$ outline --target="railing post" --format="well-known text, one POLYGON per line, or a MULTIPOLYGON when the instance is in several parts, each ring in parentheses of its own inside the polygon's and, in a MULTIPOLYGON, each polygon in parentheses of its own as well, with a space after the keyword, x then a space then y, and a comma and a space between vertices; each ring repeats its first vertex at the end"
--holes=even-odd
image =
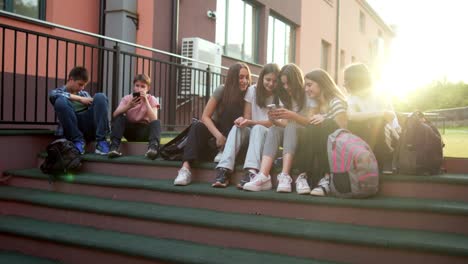
POLYGON ((211 86, 211 70, 209 66, 207 67, 206 78, 205 96, 205 103, 207 103, 210 98, 211 86))
POLYGON ((111 90, 112 96, 111 107, 112 111, 117 107, 119 100, 119 90, 120 70, 120 61, 121 49, 117 42, 114 47, 114 52, 112 70, 112 85, 111 90))

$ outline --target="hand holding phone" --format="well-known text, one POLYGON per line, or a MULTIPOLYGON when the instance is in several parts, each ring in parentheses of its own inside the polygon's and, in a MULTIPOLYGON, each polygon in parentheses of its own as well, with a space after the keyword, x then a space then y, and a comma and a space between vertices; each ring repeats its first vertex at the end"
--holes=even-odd
POLYGON ((140 97, 141 93, 140 95, 140 92, 133 92, 133 94, 132 94, 134 98, 136 97, 140 97))
POLYGON ((268 104, 267 107, 269 111, 275 110, 277 108, 276 104, 268 104))

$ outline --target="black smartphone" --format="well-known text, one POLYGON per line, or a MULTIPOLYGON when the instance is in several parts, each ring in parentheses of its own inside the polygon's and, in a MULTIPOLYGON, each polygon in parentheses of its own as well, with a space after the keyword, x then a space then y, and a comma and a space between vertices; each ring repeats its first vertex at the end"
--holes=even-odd
POLYGON ((140 92, 133 92, 133 97, 139 97, 140 96, 140 92))

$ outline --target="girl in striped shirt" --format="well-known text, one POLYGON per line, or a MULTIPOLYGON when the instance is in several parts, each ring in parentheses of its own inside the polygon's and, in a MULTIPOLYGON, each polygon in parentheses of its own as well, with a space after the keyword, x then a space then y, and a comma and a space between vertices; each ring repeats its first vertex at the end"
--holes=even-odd
POLYGON ((347 124, 347 108, 346 99, 344 93, 340 90, 327 72, 320 69, 317 69, 305 75, 305 90, 308 97, 317 99, 319 107, 319 113, 312 116, 309 121, 309 125, 305 129, 300 132, 299 138, 300 142, 297 152, 298 164, 303 173, 304 177, 314 171, 323 178, 319 181, 319 185, 310 192, 311 195, 325 196, 329 189, 329 174, 330 170, 327 155, 327 140, 329 135, 339 128, 346 128, 347 124), (318 170, 314 170, 315 160, 316 157, 318 161, 318 170))

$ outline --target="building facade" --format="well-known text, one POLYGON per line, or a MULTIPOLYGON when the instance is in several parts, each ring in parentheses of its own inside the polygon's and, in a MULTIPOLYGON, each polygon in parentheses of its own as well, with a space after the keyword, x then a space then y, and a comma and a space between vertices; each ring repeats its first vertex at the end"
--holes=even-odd
POLYGON ((113 101, 113 107, 120 97, 131 89, 131 78, 137 72, 146 72, 155 80, 155 95, 164 99, 162 106, 177 105, 177 111, 169 111, 172 116, 163 117, 172 123, 181 121, 172 112, 180 111, 180 107, 186 107, 185 112, 202 108, 203 104, 195 103, 194 95, 205 98, 221 80, 223 71, 211 66, 209 74, 218 74, 219 79, 212 78, 209 83, 205 79, 207 64, 194 64, 172 57, 170 53, 190 56, 197 50, 187 49, 185 38, 196 39, 213 49, 198 48, 199 60, 205 61, 214 58, 213 63, 227 67, 238 60, 247 63, 254 74, 258 74, 265 63, 275 62, 281 65, 291 62, 298 64, 305 73, 317 67, 325 69, 341 84, 343 67, 352 62, 359 61, 368 63, 377 74, 379 64, 384 62, 393 32, 364 0, 153 0, 85 0, 81 1, 63 0, 38 0, 24 1, 0 0, 0 24, 7 26, 0 30, 0 61, 2 93, 1 121, 17 120, 16 112, 23 117, 23 122, 49 123, 54 121, 53 109, 47 103, 47 90, 65 82, 67 71, 76 65, 85 65, 91 72, 90 90, 106 92, 113 101), (96 37, 17 17, 11 14, 18 14, 48 22, 97 34, 160 50, 167 53, 161 53, 96 37), (190 74, 182 68, 174 69, 174 63, 181 63, 200 70, 190 74), (28 102, 41 99, 30 110, 28 102), (35 83, 35 93, 30 93, 31 85, 35 83), (42 113, 43 119, 30 117, 42 113))

